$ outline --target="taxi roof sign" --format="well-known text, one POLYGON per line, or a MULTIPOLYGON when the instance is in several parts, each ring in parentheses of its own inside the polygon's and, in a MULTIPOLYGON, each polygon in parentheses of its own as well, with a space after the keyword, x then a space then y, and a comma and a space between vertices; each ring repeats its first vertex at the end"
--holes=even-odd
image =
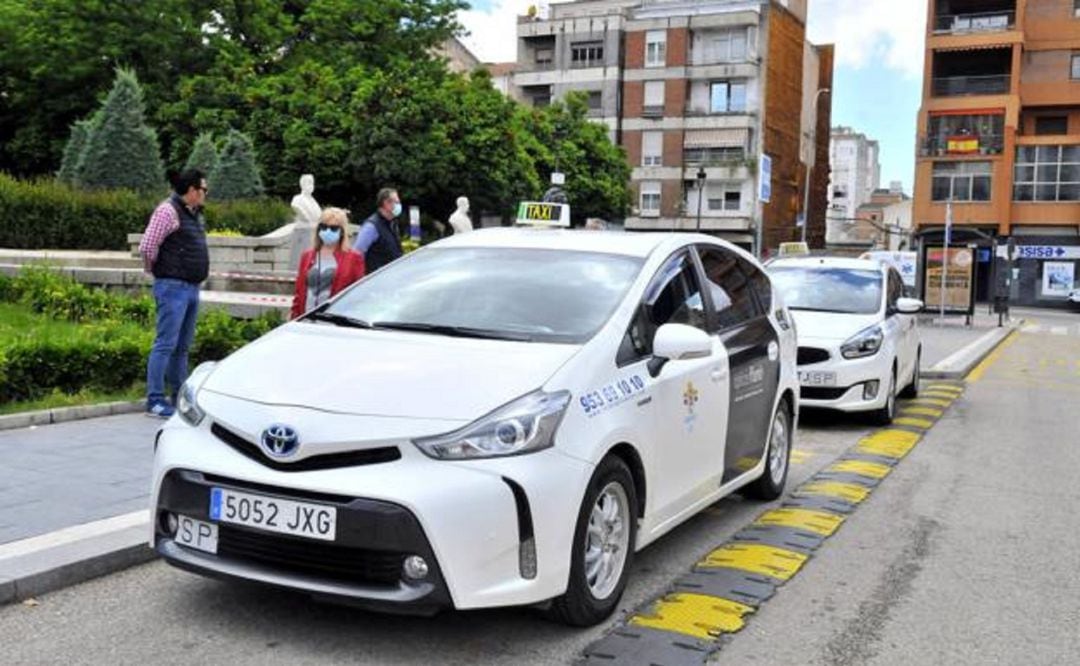
POLYGON ((778 253, 778 257, 806 256, 810 254, 807 242, 784 242, 779 244, 778 253))
POLYGON ((526 226, 549 226, 570 228, 570 206, 566 204, 539 202, 520 202, 516 218, 516 224, 526 226))

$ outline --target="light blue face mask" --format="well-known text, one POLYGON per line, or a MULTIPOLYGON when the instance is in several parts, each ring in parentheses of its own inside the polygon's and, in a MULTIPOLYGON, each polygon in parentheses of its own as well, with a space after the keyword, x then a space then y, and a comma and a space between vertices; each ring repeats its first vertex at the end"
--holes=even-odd
POLYGON ((341 235, 341 230, 336 228, 327 228, 319 231, 319 236, 323 243, 327 245, 335 245, 339 242, 341 235))
POLYGON ((396 218, 400 216, 403 210, 401 202, 395 202, 392 211, 392 216, 396 218))

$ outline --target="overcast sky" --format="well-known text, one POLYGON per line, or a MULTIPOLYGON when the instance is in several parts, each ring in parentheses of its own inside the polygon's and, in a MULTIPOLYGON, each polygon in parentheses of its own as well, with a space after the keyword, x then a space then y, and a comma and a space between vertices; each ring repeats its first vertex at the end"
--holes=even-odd
MULTIPOLYGON (((924 49, 925 3, 908 0, 810 0, 809 37, 814 43, 834 43, 836 47, 833 100, 833 125, 849 125, 881 142, 882 186, 887 187, 890 180, 901 180, 909 195, 913 181, 916 113, 920 102, 924 49)), ((462 13, 461 20, 470 34, 465 41, 478 57, 487 62, 505 62, 516 60, 516 16, 523 14, 537 0, 472 0, 473 9, 462 13)))

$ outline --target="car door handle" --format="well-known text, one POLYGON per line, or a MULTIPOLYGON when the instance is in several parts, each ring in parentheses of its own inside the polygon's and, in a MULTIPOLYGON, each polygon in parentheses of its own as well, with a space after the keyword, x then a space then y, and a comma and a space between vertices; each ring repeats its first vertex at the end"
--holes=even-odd
POLYGON ((727 378, 727 370, 722 369, 712 371, 710 377, 713 382, 720 382, 727 378))

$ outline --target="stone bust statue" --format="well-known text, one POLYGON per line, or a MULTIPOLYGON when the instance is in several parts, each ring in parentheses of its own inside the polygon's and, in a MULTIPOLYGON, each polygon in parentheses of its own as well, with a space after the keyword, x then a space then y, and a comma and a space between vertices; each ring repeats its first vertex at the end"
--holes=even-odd
POLYGON ((455 234, 459 234, 469 232, 473 230, 473 226, 471 220, 468 215, 469 207, 469 200, 466 196, 461 196, 456 199, 457 209, 449 218, 449 222, 455 234))
POLYGON ((295 222, 309 226, 315 226, 318 222, 322 209, 312 195, 314 188, 314 177, 310 174, 303 174, 299 180, 301 192, 292 198, 291 205, 296 214, 295 222))

